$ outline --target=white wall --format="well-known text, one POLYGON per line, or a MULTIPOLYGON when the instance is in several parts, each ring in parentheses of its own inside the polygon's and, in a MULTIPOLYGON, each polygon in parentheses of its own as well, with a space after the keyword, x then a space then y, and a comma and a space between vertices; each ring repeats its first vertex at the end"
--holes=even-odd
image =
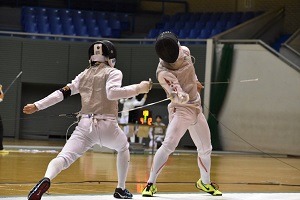
POLYGON ((274 55, 258 44, 249 45, 239 44, 234 47, 234 56, 233 69, 229 87, 225 102, 219 118, 221 131, 221 139, 224 150, 233 151, 260 152, 296 155, 300 155, 300 73, 280 60, 274 55), (255 82, 247 82, 241 83, 240 80, 254 79, 256 78, 260 79, 255 82), (246 143, 249 143, 257 148, 256 149, 246 143), (238 137, 239 135, 243 140, 238 137))

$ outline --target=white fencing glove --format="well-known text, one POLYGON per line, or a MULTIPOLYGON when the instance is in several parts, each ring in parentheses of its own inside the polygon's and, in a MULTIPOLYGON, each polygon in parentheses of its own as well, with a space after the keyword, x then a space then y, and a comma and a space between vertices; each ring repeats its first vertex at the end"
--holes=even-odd
POLYGON ((184 104, 188 102, 189 100, 189 95, 187 93, 183 92, 177 92, 173 91, 172 93, 171 91, 170 98, 173 103, 177 103, 184 104))
POLYGON ((143 81, 138 84, 137 85, 137 90, 138 94, 147 93, 151 90, 152 86, 152 82, 150 78, 149 81, 143 81))

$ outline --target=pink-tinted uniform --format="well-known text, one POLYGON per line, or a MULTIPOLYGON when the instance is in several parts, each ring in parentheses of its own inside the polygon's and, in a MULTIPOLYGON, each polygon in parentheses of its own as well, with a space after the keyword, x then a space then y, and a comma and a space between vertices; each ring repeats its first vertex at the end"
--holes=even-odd
POLYGON ((184 46, 180 46, 178 60, 174 63, 167 63, 160 59, 156 73, 158 81, 164 89, 168 97, 172 99, 171 103, 168 106, 169 120, 169 124, 167 129, 165 138, 162 145, 155 154, 148 183, 156 184, 156 179, 166 163, 170 154, 174 152, 180 140, 188 129, 193 141, 197 148, 198 155, 197 160, 200 171, 200 178, 204 184, 210 184, 210 178, 211 156, 212 147, 211 143, 210 132, 206 119, 202 112, 200 95, 197 90, 197 75, 196 77, 194 66, 192 62, 189 49, 184 46))

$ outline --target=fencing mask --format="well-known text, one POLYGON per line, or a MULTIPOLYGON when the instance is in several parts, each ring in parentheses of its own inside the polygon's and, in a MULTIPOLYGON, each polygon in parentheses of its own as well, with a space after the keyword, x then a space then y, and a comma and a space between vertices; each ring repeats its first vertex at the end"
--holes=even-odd
POLYGON ((163 32, 157 37, 155 45, 155 49, 158 56, 164 61, 168 63, 174 63, 177 59, 179 55, 179 43, 178 38, 174 33, 167 31, 165 32, 163 32))
POLYGON ((113 68, 116 62, 116 58, 117 54, 116 49, 113 44, 113 43, 107 40, 102 40, 104 41, 98 41, 92 44, 89 48, 88 52, 89 60, 92 66, 95 62, 103 62, 107 61, 110 66, 113 68))

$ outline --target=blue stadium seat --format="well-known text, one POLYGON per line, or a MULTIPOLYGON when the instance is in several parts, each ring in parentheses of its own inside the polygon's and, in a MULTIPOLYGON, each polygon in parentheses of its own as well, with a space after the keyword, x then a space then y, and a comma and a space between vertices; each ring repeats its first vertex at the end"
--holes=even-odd
POLYGON ((48 23, 38 23, 37 25, 37 29, 38 33, 49 34, 50 34, 50 28, 48 23))
POLYGON ((211 30, 206 29, 202 29, 200 32, 200 34, 197 38, 205 39, 209 38, 211 34, 211 30))
POLYGON ((83 10, 82 15, 85 20, 91 20, 95 19, 94 14, 92 11, 84 11, 83 10))
POLYGON ((179 29, 179 30, 184 28, 184 27, 186 23, 185 21, 179 21, 175 23, 174 26, 175 29, 179 29))
POLYGON ((213 28, 211 32, 211 33, 210 37, 214 36, 222 32, 222 30, 221 29, 213 28))
POLYGON ((94 15, 96 20, 106 19, 107 20, 108 19, 107 14, 106 12, 98 12, 94 13, 94 15))
POLYGON ((26 6, 21 8, 21 12, 23 15, 34 14, 35 14, 35 10, 34 7, 28 7, 26 6))
POLYGON ((47 16, 47 9, 45 8, 40 7, 36 7, 35 10, 35 15, 38 16, 47 16))
POLYGON ((215 26, 215 28, 220 30, 223 31, 225 30, 226 26, 226 22, 224 21, 218 21, 215 26))
POLYGON ((106 19, 97 19, 96 22, 100 29, 105 28, 106 28, 110 25, 108 25, 108 20, 106 19))
POLYGON ((235 21, 228 21, 226 24, 226 28, 225 26, 226 30, 227 30, 232 28, 237 25, 237 22, 235 21))
POLYGON ((84 25, 80 25, 76 24, 78 25, 74 25, 75 33, 77 36, 88 36, 87 29, 88 28, 84 25))
POLYGON ((129 15, 125 13, 121 14, 120 13, 120 17, 121 27, 122 31, 126 31, 130 30, 130 24, 131 26, 130 22, 129 15))
POLYGON ((94 19, 87 19, 85 20, 85 24, 88 28, 92 28, 97 26, 96 20, 94 19))
POLYGON ((189 30, 194 28, 195 24, 195 22, 193 21, 190 21, 186 22, 183 28, 185 29, 189 29, 189 30))
POLYGON ((100 33, 102 36, 103 37, 109 38, 112 37, 112 29, 109 27, 104 28, 100 27, 99 26, 100 32, 100 33))
POLYGON ((61 17, 53 16, 49 16, 48 19, 48 23, 51 24, 60 24, 61 23, 60 18, 61 17))
POLYGON ((26 23, 24 27, 24 30, 25 32, 38 33, 37 24, 35 23, 26 23))
POLYGON ((56 9, 48 8, 47 10, 47 14, 49 18, 52 17, 58 17, 59 16, 58 9, 56 9))
POLYGON ((27 25, 27 24, 36 23, 36 19, 35 15, 31 14, 28 14, 23 16, 22 25, 23 27, 27 25))
POLYGON ((37 16, 36 19, 37 24, 42 24, 40 23, 44 24, 46 24, 44 23, 48 24, 48 17, 43 15, 44 16, 39 15, 41 16, 37 16))
POLYGON ((118 13, 107 13, 107 15, 109 23, 111 23, 111 21, 114 21, 119 20, 119 16, 118 13))
POLYGON ((76 35, 75 32, 75 30, 74 25, 66 24, 62 24, 62 30, 64 35, 76 35))
POLYGON ((215 21, 208 21, 205 26, 205 29, 210 29, 210 30, 214 28, 216 23, 215 21))
POLYGON ((190 29, 181 29, 179 32, 178 37, 181 38, 185 38, 189 37, 190 33, 190 29))
POLYGON ((100 32, 99 27, 95 26, 96 27, 89 27, 88 30, 88 35, 91 37, 101 37, 101 33, 100 32))
POLYGON ((118 20, 114 19, 110 19, 109 24, 110 27, 112 31, 112 35, 114 38, 118 38, 121 37, 121 22, 118 20))
POLYGON ((63 35, 62 26, 61 24, 50 24, 50 33, 53 34, 59 35, 63 35))
POLYGON ((159 29, 151 29, 148 34, 147 37, 148 38, 157 38, 157 37, 159 34, 159 29))
POLYGON ((175 22, 171 21, 165 23, 163 28, 166 29, 171 29, 175 26, 175 22))
POLYGON ((180 29, 178 29, 172 28, 165 31, 170 31, 176 34, 177 35, 179 35, 180 29))
POLYGON ((197 38, 199 35, 200 37, 201 29, 194 28, 196 29, 191 29, 190 33, 188 37, 189 38, 197 38))
POLYGON ((64 19, 69 18, 71 17, 71 13, 70 10, 64 9, 59 9, 58 12, 59 16, 63 19, 64 17, 64 19))
POLYGON ((203 29, 204 28, 206 23, 202 21, 199 21, 195 23, 195 27, 193 28, 199 29, 203 29))

